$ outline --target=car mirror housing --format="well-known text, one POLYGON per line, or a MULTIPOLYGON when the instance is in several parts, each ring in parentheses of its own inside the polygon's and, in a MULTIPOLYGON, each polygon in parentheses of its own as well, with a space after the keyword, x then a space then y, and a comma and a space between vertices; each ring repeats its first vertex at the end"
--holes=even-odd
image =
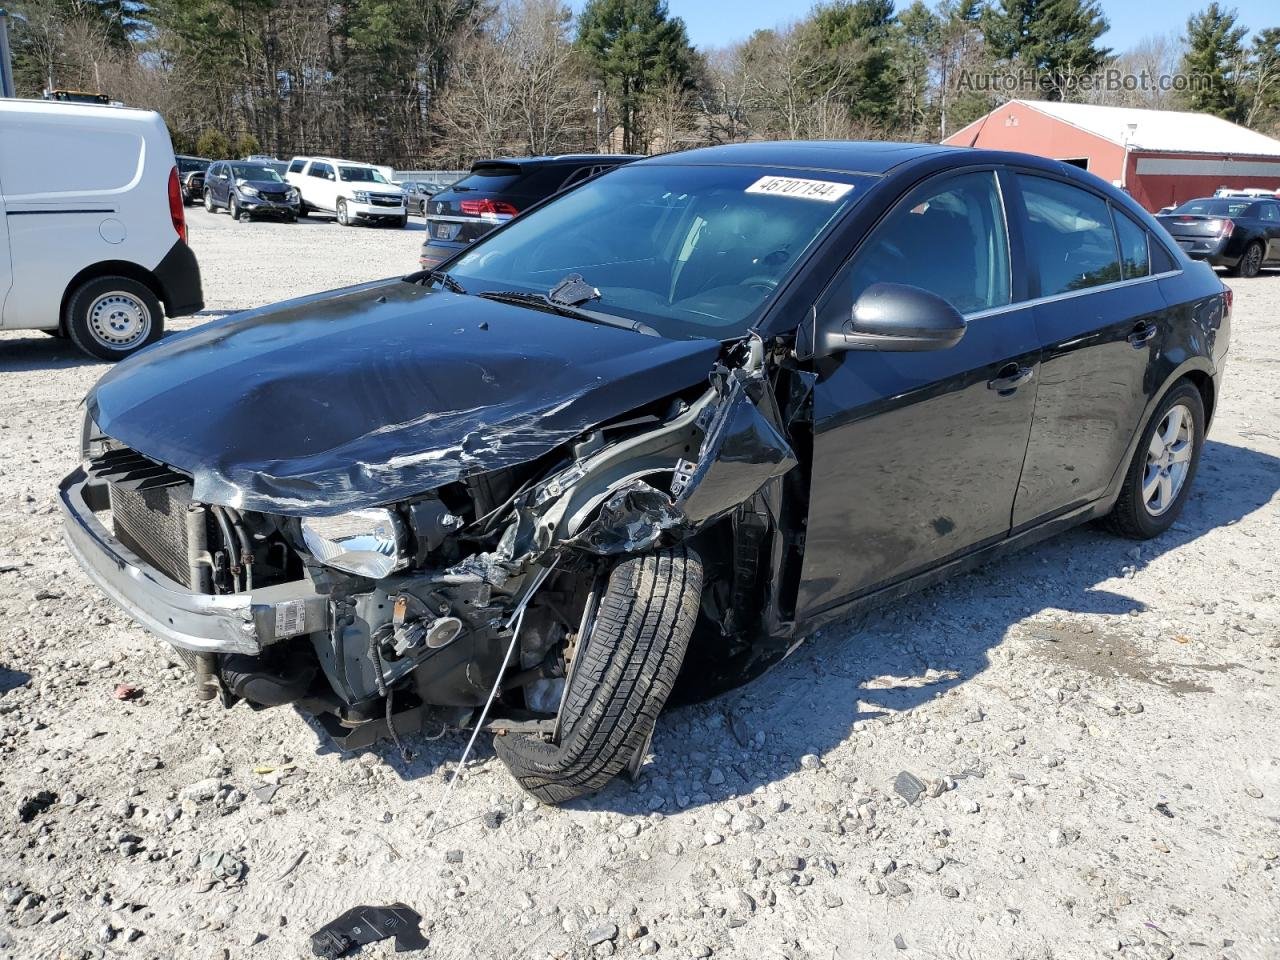
POLYGON ((815 357, 828 356, 852 350, 866 350, 888 352, 924 351, 951 348, 962 338, 967 326, 965 319, 950 303, 935 294, 914 286, 894 283, 874 283, 859 296, 846 319, 835 314, 825 321, 816 318, 810 347, 800 353, 815 357))

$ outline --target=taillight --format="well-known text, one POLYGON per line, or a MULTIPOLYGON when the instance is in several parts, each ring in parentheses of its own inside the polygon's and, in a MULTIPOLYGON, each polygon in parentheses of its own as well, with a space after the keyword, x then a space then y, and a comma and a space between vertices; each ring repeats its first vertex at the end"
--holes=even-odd
POLYGON ((1232 235, 1235 226, 1234 221, 1229 218, 1222 220, 1220 228, 1220 236, 1225 237, 1229 237, 1232 235))
POLYGON ((168 182, 168 196, 171 219, 174 228, 182 242, 187 243, 187 227, 185 221, 185 214, 177 168, 176 166, 171 169, 168 182))
POLYGON ((1223 286, 1224 302, 1224 315, 1230 317, 1233 307, 1234 293, 1232 288, 1224 284, 1223 286))
POLYGON ((491 216, 504 215, 513 217, 518 214, 518 209, 511 204, 503 201, 496 201, 489 199, 481 199, 479 200, 464 200, 460 202, 460 209, 463 214, 474 216, 491 216))

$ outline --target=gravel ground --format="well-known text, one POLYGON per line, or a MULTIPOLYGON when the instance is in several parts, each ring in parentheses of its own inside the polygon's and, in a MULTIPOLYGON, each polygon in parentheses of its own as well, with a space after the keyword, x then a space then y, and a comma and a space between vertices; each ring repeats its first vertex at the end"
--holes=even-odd
MULTIPOLYGON (((486 744, 464 774, 434 839, 426 832, 463 738, 414 739, 418 757, 406 765, 390 748, 342 756, 293 710, 230 710, 194 702, 178 660, 91 588, 63 547, 52 494, 75 459, 80 397, 104 369, 44 335, 0 335, 0 957, 291 958, 309 955, 308 934, 354 904, 405 902, 422 912, 432 958, 514 958, 618 956, 781 958, 946 957, 1280 958, 1280 577, 1275 546, 1280 534, 1280 274, 1231 283, 1236 291, 1235 347, 1200 474, 1183 518, 1163 539, 1140 546, 1085 528, 819 636, 759 682, 712 702, 664 714, 642 778, 563 809, 542 808, 521 794, 486 744), (57 801, 23 822, 21 804, 45 790, 57 801), (905 770, 924 788, 910 804, 894 788, 905 770), (122 682, 143 690, 130 702, 112 696, 122 682)), ((205 275, 206 316, 413 268, 421 230, 343 229, 328 223, 248 225, 193 210, 191 236, 205 275)), ((391 957, 390 941, 365 949, 362 956, 391 957)))

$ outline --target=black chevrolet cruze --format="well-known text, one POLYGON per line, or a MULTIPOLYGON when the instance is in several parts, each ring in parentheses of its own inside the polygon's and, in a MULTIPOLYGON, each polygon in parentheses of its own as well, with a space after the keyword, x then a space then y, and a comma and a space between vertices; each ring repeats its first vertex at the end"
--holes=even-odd
POLYGON ((630 163, 525 212, 437 269, 244 312, 167 339, 108 371, 88 398, 81 465, 60 486, 69 546, 93 579, 139 622, 185 653, 202 697, 307 709, 347 748, 443 722, 494 731, 496 749, 525 789, 552 803, 593 791, 644 756, 657 716, 682 671, 710 689, 757 674, 817 627, 1094 518, 1135 539, 1159 536, 1178 518, 1194 479, 1228 347, 1230 294, 1205 264, 1192 262, 1133 200, 1077 167, 1017 154, 886 143, 766 143, 703 149, 630 163))

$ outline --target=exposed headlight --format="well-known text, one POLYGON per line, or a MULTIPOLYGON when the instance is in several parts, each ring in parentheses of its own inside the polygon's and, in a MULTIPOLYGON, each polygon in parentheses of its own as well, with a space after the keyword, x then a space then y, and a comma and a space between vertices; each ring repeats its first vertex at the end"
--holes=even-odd
POLYGON ((287 198, 290 200, 296 200, 299 195, 297 188, 290 188, 287 192, 287 198))
POLYGON ((374 508, 356 510, 330 517, 304 518, 301 522, 302 537, 308 549, 319 562, 343 571, 375 579, 385 577, 409 561, 404 553, 407 537, 403 523, 397 514, 387 509, 374 508))
POLYGON ((241 193, 247 196, 255 197, 259 196, 259 191, 255 187, 245 184, 240 184, 239 187, 241 193))
POLYGON ((370 203, 370 194, 366 191, 357 191, 353 193, 353 198, 356 202, 363 203, 370 203))

